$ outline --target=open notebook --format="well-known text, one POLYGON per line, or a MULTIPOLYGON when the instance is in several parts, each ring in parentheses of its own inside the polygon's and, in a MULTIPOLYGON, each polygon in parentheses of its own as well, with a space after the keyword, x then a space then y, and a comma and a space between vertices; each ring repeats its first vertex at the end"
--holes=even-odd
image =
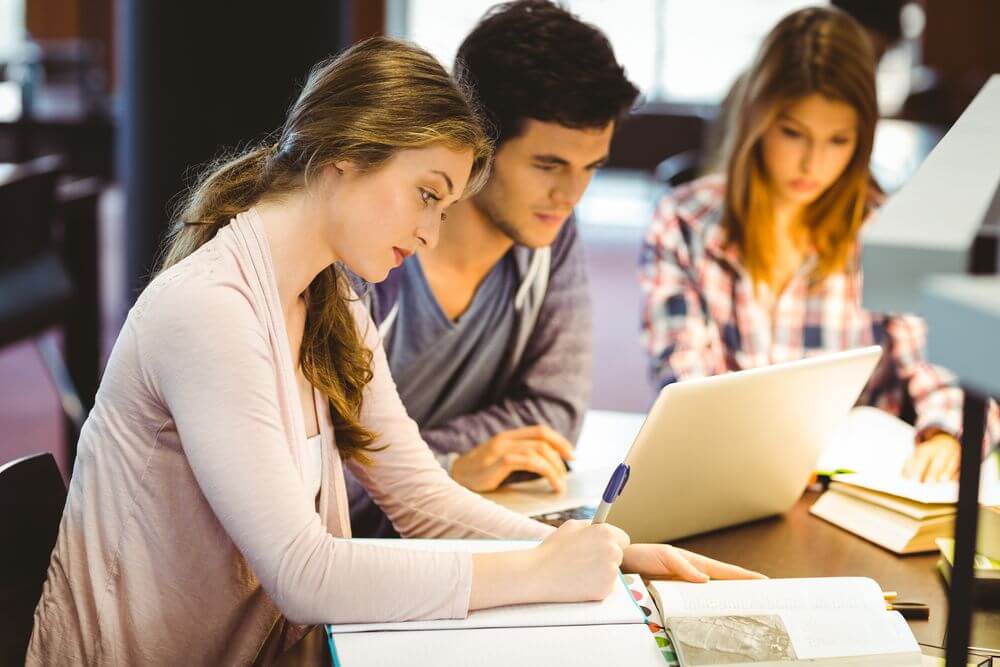
MULTIPOLYGON (((527 664, 608 665, 664 665, 663 656, 645 622, 645 617, 623 580, 607 599, 592 603, 515 605, 471 612, 466 619, 326 626, 335 665, 342 667, 396 664, 493 667, 527 664)), ((377 540, 380 546, 395 548, 480 552, 523 549, 533 547, 535 542, 479 540, 377 540)))
POLYGON ((650 589, 682 667, 697 667, 713 665, 768 667, 783 667, 797 663, 890 667, 920 667, 922 659, 918 644, 902 616, 887 609, 880 587, 871 578, 834 578, 715 581, 699 584, 670 581, 652 581, 650 589))

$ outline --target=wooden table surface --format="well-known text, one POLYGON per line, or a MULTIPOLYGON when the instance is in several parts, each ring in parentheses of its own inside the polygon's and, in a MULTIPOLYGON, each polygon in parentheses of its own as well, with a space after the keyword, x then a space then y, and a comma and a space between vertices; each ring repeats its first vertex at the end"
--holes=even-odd
MULTIPOLYGON (((925 621, 910 620, 909 624, 919 643, 932 647, 943 647, 947 620, 947 586, 936 568, 937 554, 898 556, 809 514, 808 509, 820 494, 808 491, 786 515, 676 541, 675 545, 718 559, 732 562, 761 572, 773 578, 783 577, 862 576, 873 578, 886 590, 897 591, 900 601, 920 602, 930 606, 930 619, 925 621)), ((1000 649, 1000 610, 981 610, 973 618, 972 646, 1000 649)))

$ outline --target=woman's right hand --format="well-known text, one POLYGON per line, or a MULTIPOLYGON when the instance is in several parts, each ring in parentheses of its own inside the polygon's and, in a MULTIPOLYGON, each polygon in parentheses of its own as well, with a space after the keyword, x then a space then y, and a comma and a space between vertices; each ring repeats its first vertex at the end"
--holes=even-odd
POLYGON ((565 602, 602 600, 610 594, 617 582, 625 548, 629 546, 630 538, 624 531, 610 524, 592 524, 588 521, 571 520, 564 523, 535 549, 536 565, 535 571, 540 601, 551 602, 565 602))
POLYGON ((592 601, 604 599, 611 593, 616 583, 625 548, 630 544, 626 533, 609 524, 592 525, 588 522, 571 520, 562 525, 535 548, 518 551, 479 553, 473 555, 473 577, 469 610, 515 604, 592 601))

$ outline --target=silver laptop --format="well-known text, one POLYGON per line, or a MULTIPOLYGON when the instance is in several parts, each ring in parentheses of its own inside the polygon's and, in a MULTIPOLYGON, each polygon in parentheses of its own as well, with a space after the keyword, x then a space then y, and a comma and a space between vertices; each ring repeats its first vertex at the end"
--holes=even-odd
MULTIPOLYGON (((836 427, 854 405, 878 362, 882 348, 874 346, 754 369, 675 383, 663 388, 625 458, 631 469, 627 486, 610 511, 607 521, 625 530, 634 542, 662 542, 786 512, 792 507, 808 483, 818 459, 836 427)), ((577 508, 562 517, 587 517, 586 509, 577 508)))

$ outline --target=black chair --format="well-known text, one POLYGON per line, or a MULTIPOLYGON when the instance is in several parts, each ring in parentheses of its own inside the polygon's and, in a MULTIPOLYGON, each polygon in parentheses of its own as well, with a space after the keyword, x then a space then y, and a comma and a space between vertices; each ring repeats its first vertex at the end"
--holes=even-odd
POLYGON ((642 110, 627 117, 615 132, 610 151, 609 167, 635 169, 653 172, 666 156, 672 156, 689 151, 702 151, 705 146, 705 136, 711 119, 709 110, 700 108, 677 108, 669 105, 647 104, 642 110))
POLYGON ((3 620, 0 624, 0 665, 24 665, 25 654, 32 630, 34 611, 40 598, 66 499, 66 488, 52 453, 44 453, 18 459, 0 466, 0 537, 0 606, 3 620))
POLYGON ((689 150, 668 157, 658 164, 654 172, 654 179, 672 189, 697 178, 701 168, 701 152, 697 150, 689 150))
MULTIPOLYGON (((54 238, 57 183, 63 171, 63 160, 57 156, 45 156, 20 165, 6 165, 0 172, 0 235, 3 241, 0 245, 0 347, 27 339, 35 342, 58 390, 63 409, 77 431, 82 426, 85 410, 72 382, 61 353, 51 339, 40 335, 50 328, 65 327, 74 295, 73 285, 54 238)), ((76 433, 67 433, 67 441, 72 446, 76 439, 76 433)))

